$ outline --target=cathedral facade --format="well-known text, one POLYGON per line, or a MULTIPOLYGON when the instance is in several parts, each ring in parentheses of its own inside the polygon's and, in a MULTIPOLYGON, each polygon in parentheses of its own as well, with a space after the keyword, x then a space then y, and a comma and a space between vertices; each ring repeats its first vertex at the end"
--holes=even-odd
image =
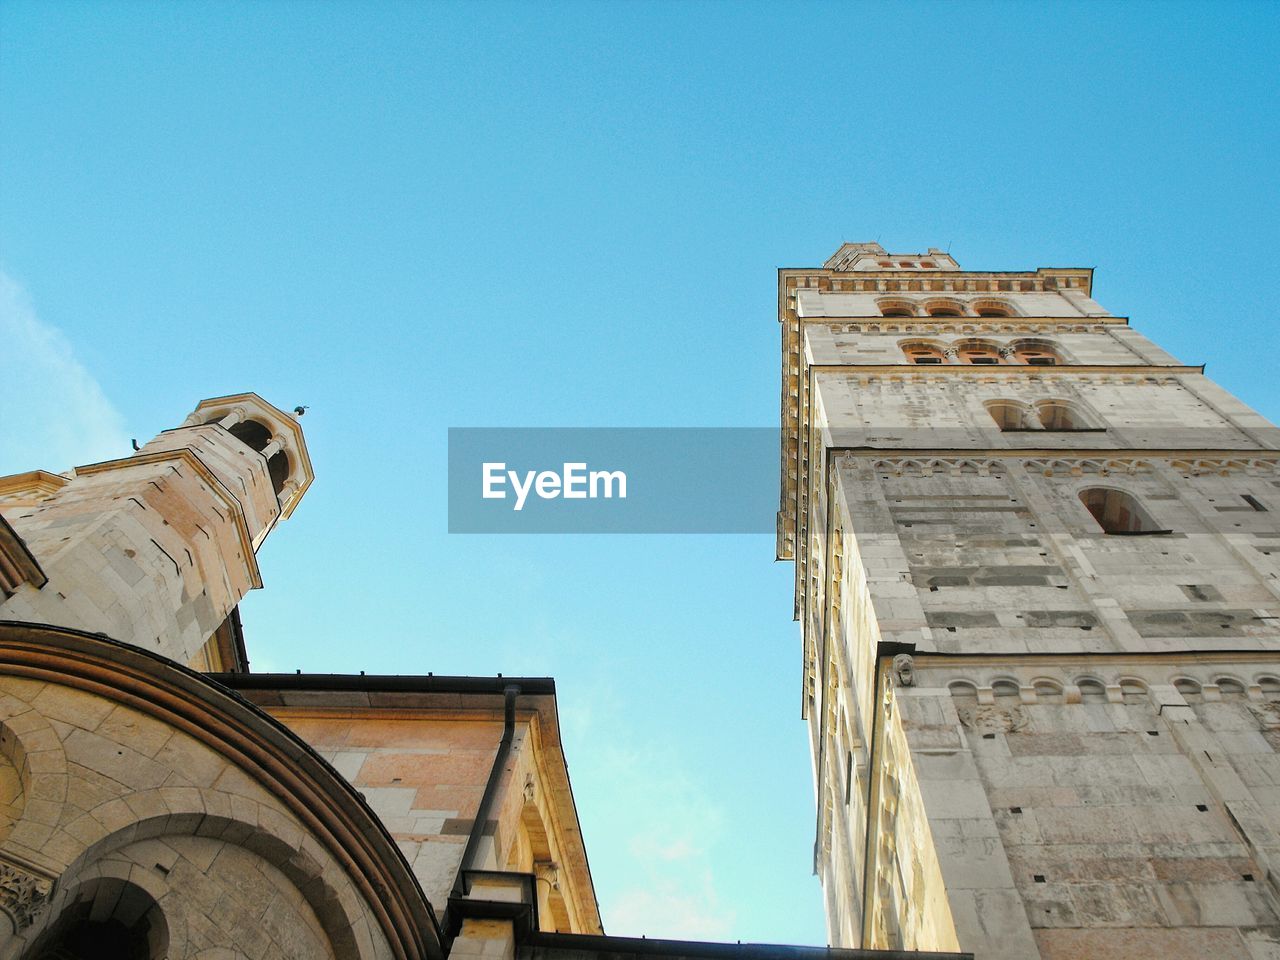
POLYGON ((803 692, 816 789, 814 868, 824 886, 830 943, 846 946, 967 951, 985 960, 1158 957, 1257 960, 1280 958, 1280 439, 1277 428, 1207 378, 1202 367, 1182 364, 1093 300, 1091 269, 965 272, 945 251, 891 255, 876 244, 845 244, 820 268, 779 270, 778 312, 782 333, 782 489, 777 554, 795 563, 795 611, 803 636, 803 692))

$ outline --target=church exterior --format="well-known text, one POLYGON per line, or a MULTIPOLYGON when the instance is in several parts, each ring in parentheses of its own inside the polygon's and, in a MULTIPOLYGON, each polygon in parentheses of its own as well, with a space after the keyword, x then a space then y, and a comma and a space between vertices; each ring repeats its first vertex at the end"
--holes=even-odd
POLYGON ((783 434, 778 557, 793 560, 816 791, 814 868, 823 883, 832 949, 617 938, 604 935, 568 776, 551 679, 250 673, 236 605, 261 582, 255 552, 302 501, 314 476, 299 420, 251 393, 211 399, 129 457, 54 474, 38 470, 0 480, 0 960, 421 960, 825 960, 1145 958, 1280 959, 1280 489, 1280 432, 1191 367, 1179 363, 1094 302, 1089 269, 965 273, 945 252, 891 256, 875 244, 845 244, 822 268, 779 271, 783 434))
POLYGON ((812 749, 817 797, 813 864, 823 883, 831 944, 968 951, 982 960, 1180 958, 1274 960, 1280 953, 1280 431, 1191 366, 1179 362, 1094 301, 1089 268, 969 273, 942 251, 891 255, 876 244, 845 244, 820 268, 779 270, 778 311, 782 334, 782 493, 776 553, 795 562, 795 611, 803 635, 803 705, 812 749))

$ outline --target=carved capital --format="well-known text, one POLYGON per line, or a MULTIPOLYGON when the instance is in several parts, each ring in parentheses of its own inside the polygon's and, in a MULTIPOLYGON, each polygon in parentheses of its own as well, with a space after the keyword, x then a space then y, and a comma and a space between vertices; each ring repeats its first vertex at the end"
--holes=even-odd
POLYGON ((53 880, 31 872, 12 863, 0 860, 0 908, 12 917, 16 930, 20 931, 30 926, 48 906, 53 888, 53 880))

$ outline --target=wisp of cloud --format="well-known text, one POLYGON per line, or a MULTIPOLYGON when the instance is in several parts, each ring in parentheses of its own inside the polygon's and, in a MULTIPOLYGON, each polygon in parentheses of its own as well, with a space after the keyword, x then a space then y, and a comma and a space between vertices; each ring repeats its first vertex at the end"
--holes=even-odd
POLYGON ((25 290, 7 274, 0 270, 0 342, 3 346, 3 373, 7 400, 0 409, 0 475, 40 468, 59 472, 69 466, 127 455, 129 447, 122 416, 108 400, 96 380, 78 360, 67 338, 56 328, 40 320, 25 290), (13 398, 23 398, 20 406, 13 398))

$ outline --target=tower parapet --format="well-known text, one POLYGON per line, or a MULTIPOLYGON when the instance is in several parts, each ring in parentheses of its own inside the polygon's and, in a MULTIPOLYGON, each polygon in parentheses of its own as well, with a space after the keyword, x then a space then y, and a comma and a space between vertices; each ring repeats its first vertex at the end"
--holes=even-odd
POLYGON ((58 625, 101 633, 198 668, 228 668, 207 644, 248 590, 262 586, 254 554, 278 521, 292 513, 314 477, 299 423, 252 392, 202 401, 180 427, 163 432, 129 457, 78 467, 64 485, 48 485, 47 496, 33 495, 29 484, 14 486, 18 495, 8 499, 0 482, 0 510, 47 576, 46 584, 21 583, 0 604, 0 618, 58 625))

